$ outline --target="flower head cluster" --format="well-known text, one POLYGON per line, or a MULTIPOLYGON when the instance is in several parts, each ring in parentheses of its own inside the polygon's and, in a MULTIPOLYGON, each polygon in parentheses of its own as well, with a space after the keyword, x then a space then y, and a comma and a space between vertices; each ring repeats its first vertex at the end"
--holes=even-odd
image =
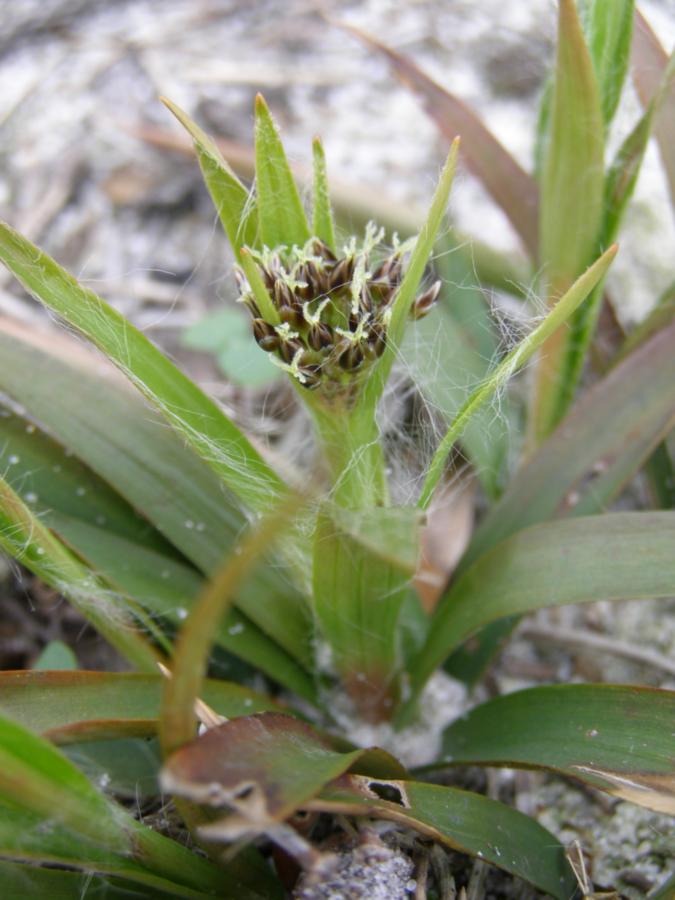
MULTIPOLYGON (((320 388, 327 398, 347 394, 355 384, 363 379, 372 365, 384 353, 393 303, 402 280, 408 244, 399 244, 387 255, 376 251, 385 233, 371 224, 367 227, 364 243, 358 248, 354 238, 337 256, 320 238, 313 238, 303 247, 264 249, 260 254, 251 251, 274 309, 276 321, 265 315, 242 271, 236 272, 241 294, 239 300, 247 306, 253 317, 253 334, 259 346, 271 355, 273 362, 288 372, 304 387, 311 390, 320 388)), ((417 297, 412 308, 412 316, 419 318, 427 313, 438 296, 441 282, 437 283, 417 297)))

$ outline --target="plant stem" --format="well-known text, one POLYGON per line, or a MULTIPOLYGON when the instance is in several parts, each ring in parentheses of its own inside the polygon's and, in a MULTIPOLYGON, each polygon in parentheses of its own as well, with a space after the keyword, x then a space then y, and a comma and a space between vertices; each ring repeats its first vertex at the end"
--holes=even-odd
POLYGON ((388 495, 383 456, 378 426, 372 409, 364 404, 358 404, 352 409, 336 406, 329 407, 317 403, 311 405, 310 410, 314 420, 333 489, 332 496, 336 504, 348 509, 365 509, 388 504, 388 495))

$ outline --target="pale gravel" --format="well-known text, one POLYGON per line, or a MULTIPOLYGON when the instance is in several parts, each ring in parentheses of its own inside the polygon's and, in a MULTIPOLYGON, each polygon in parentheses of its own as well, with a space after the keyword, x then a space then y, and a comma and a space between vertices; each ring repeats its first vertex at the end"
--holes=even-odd
MULTIPOLYGON (((312 134, 322 134, 333 175, 382 190, 403 203, 422 205, 430 195, 446 145, 413 97, 396 83, 386 65, 342 32, 319 23, 310 0, 253 2, 166 0, 161 5, 145 0, 110 4, 85 0, 0 0, 3 28, 0 44, 0 129, 0 214, 36 239, 154 336, 175 349, 177 331, 231 295, 229 255, 192 162, 145 147, 126 128, 143 122, 174 128, 156 95, 166 92, 212 130, 249 141, 253 91, 262 88, 281 123, 293 158, 307 161, 312 134), (127 201, 113 190, 116 179, 137 186, 127 201), (66 198, 62 206, 52 198, 59 181, 66 198), (142 279, 146 284, 139 296, 127 286, 142 279)), ((424 68, 474 106, 523 165, 530 169, 538 81, 550 56, 554 17, 552 0, 365 1, 333 3, 331 9, 413 56, 424 68)), ((675 230, 656 149, 650 146, 610 281, 627 323, 643 316, 672 277, 675 230)), ((602 883, 634 864, 656 878, 660 862, 652 858, 669 836, 669 824, 636 807, 620 803, 612 816, 588 800, 582 815, 574 805, 579 792, 557 782, 537 792, 543 822, 565 837, 581 834, 585 846, 597 852, 595 877, 602 883), (578 826, 569 831, 564 810, 578 826)), ((663 604, 599 605, 592 608, 541 613, 542 623, 595 629, 675 654, 675 614, 663 604)), ((432 686, 420 729, 401 735, 356 726, 347 709, 340 716, 358 743, 384 745, 413 765, 434 754, 442 724, 463 711, 465 699, 432 686)), ((508 251, 518 246, 507 221, 468 174, 459 175, 451 206, 459 226, 508 251)), ((674 684, 619 657, 593 658, 575 655, 607 680, 674 684)), ((644 0, 640 4, 668 48, 675 38, 675 8, 670 0, 644 0)), ((370 887, 365 893, 306 894, 304 898, 409 897, 402 868, 393 888, 370 887)), ((571 653, 547 648, 543 656, 563 681, 575 674, 571 653)), ((629 90, 612 137, 613 147, 637 114, 635 95, 629 90)), ((0 311, 23 311, 15 285, 0 275, 0 311)), ((347 858, 341 862, 351 881, 371 885, 363 859, 347 858)), ((520 659, 542 660, 540 650, 517 638, 509 652, 520 659)), ((533 683, 497 670, 502 689, 510 690, 533 683)), ((214 379, 214 371, 206 366, 201 377, 214 379)))

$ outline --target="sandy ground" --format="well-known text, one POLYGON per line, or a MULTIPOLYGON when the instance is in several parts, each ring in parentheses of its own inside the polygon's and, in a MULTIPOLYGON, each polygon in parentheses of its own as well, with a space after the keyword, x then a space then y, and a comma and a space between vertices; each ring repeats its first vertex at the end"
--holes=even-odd
MULTIPOLYGON (((412 95, 396 82, 386 64, 320 15, 321 5, 310 0, 164 0, 112 0, 0 0, 0 214, 46 249, 178 357, 199 380, 229 403, 241 399, 223 382, 211 360, 182 350, 179 337, 187 326, 232 297, 231 259, 194 163, 184 155, 151 144, 141 136, 143 129, 178 137, 179 129, 157 99, 162 93, 177 101, 210 132, 249 144, 255 91, 262 90, 282 127, 290 156, 301 163, 309 159, 311 137, 318 132, 324 139, 330 172, 340 179, 375 190, 408 207, 423 205, 430 195, 447 146, 412 95)), ((472 105, 525 167, 530 169, 539 92, 552 54, 556 5, 550 0, 411 0, 332 3, 330 15, 350 20, 416 59, 430 73, 472 105)), ((609 605, 535 616, 507 652, 497 673, 502 690, 542 681, 584 678, 675 686, 675 674, 659 663, 675 656, 675 608, 660 606, 649 615, 644 605, 631 604, 621 610, 609 605), (609 635, 610 649, 578 640, 579 635, 609 635), (550 634, 556 628, 568 631, 567 644, 550 634), (629 650, 638 647, 648 658, 631 660, 629 650)), ((657 153, 651 146, 628 219, 612 284, 624 319, 629 323, 643 316, 672 277, 675 229, 657 153)), ((459 227, 504 250, 518 250, 517 237, 477 183, 463 172, 453 193, 452 210, 459 227)), ((604 837, 666 829, 665 821, 643 813, 644 823, 620 811, 595 822, 604 837)), ((558 807, 582 829, 594 805, 566 787, 566 797, 535 795, 531 808, 558 807)), ((651 0, 640 5, 667 47, 675 40, 675 0, 651 0)), ((4 273, 0 273, 0 311, 29 321, 42 316, 4 273)), ((609 874, 641 866, 634 844, 607 847, 599 837, 595 853, 617 862, 609 874)), ((629 90, 610 143, 614 147, 637 113, 637 101, 629 90)), ((648 881, 661 871, 646 849, 643 870, 648 881)))

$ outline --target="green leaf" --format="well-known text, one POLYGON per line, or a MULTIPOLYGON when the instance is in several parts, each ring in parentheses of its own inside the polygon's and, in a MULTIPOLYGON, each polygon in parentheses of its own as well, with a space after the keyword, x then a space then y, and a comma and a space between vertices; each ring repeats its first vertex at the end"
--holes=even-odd
POLYGON ((469 107, 422 72, 413 61, 356 28, 342 24, 344 28, 354 34, 371 48, 385 56, 391 64, 397 77, 407 86, 421 97, 427 112, 447 139, 452 140, 461 134, 464 160, 471 171, 481 182, 508 218, 534 260, 537 256, 537 189, 535 183, 473 112, 469 107))
POLYGON ((634 0, 614 0, 610 4, 603 0, 587 0, 582 18, 601 96, 601 103, 604 121, 606 126, 611 122, 619 102, 629 63, 634 13, 634 0))
MULTIPOLYGON (((31 506, 47 526, 53 525, 52 513, 56 512, 92 525, 96 524, 111 533, 124 537, 135 544, 170 555, 175 552, 169 543, 128 503, 67 448, 49 435, 36 423, 0 405, 0 468, 12 489, 23 498, 31 497, 31 506)), ((21 374, 15 371, 2 385, 3 389, 21 374)), ((5 337, 0 333, 0 349, 5 337)), ((11 354, 6 358, 8 365, 12 362, 11 354)), ((33 369, 33 380, 39 376, 33 369)))
MULTIPOLYGON (((0 369, 0 388, 26 408, 63 443, 150 521, 188 559, 205 575, 213 574, 247 522, 238 505, 224 489, 212 469, 149 409, 138 395, 119 384, 42 351, 19 331, 0 331, 0 351, 4 364, 0 369), (78 396, 78 404, 71 403, 72 396, 78 396)), ((243 590, 251 604, 256 602, 263 620, 277 600, 287 614, 284 631, 292 637, 305 630, 305 656, 309 639, 310 625, 302 598, 289 578, 279 578, 279 565, 260 567, 243 590)), ((120 527, 120 516, 113 517, 108 493, 103 493, 100 508, 95 483, 79 482, 69 497, 67 476, 63 492, 53 483, 51 468, 40 474, 40 486, 45 492, 45 504, 38 506, 40 513, 51 511, 81 514, 85 522, 92 522, 88 507, 72 506, 90 500, 95 524, 102 514, 106 525, 139 543, 139 528, 120 527), (86 494, 79 496, 76 491, 84 486, 86 494)), ((84 555, 106 550, 90 542, 84 555)), ((168 557, 171 552, 165 542, 154 543, 168 557)), ((69 359, 76 357, 69 341, 64 345, 69 359)), ((124 562, 124 557, 100 562, 104 564, 124 562)), ((58 455, 56 461, 66 473, 65 463, 58 455)), ((80 542, 89 532, 78 534, 80 542)), ((6 420, 0 417, 0 430, 6 420)), ((168 568, 164 564, 155 574, 168 568)), ((26 434, 27 440, 36 434, 26 434)))
POLYGON ((4 480, 0 477, 0 547, 36 574, 46 583, 67 596, 84 617, 98 630, 105 639, 133 664, 146 671, 155 671, 158 655, 135 628, 121 605, 111 600, 105 586, 89 572, 43 524, 21 500, 4 480))
MULTIPOLYGON (((215 895, 230 900, 265 900, 279 895, 268 892, 265 874, 241 872, 237 861, 230 863, 226 872, 192 853, 183 846, 139 825, 120 809, 114 811, 129 827, 127 851, 116 851, 101 842, 97 844, 86 840, 79 834, 61 827, 53 816, 43 816, 0 804, 0 853, 4 857, 31 863, 64 866, 86 873, 89 881, 96 873, 112 878, 115 883, 132 884, 137 896, 194 898, 201 900, 215 895)), ((78 900, 81 895, 77 894, 72 900, 78 900)))
POLYGON ((483 626, 500 618, 548 607, 601 600, 656 599, 672 596, 675 579, 675 512, 615 513, 544 523, 520 531, 495 546, 467 568, 441 600, 432 619, 427 643, 410 667, 414 684, 417 690, 448 654, 483 626))
POLYGON ((45 647, 33 666, 33 670, 75 670, 78 666, 77 658, 71 648, 63 642, 58 640, 52 640, 45 647))
MULTIPOLYGON (((181 563, 85 524, 62 517, 52 516, 54 529, 76 548, 96 572, 104 576, 115 587, 135 599, 147 609, 168 617, 173 623, 184 618, 205 583, 198 573, 181 563)), ((312 662, 308 618, 297 618, 297 598, 279 591, 274 592, 274 604, 269 603, 265 576, 243 583, 237 594, 237 605, 248 621, 247 629, 236 627, 239 619, 234 618, 216 631, 219 645, 250 661, 275 677, 276 665, 286 656, 279 653, 278 647, 282 647, 294 658, 309 668, 312 662)), ((279 673, 287 669, 291 660, 285 659, 279 673)))
POLYGON ((159 890, 148 886, 139 886, 122 879, 115 879, 113 884, 110 880, 95 877, 89 872, 66 871, 55 869, 39 868, 33 865, 2 861, 0 865, 0 882, 3 886, 3 895, 6 900, 25 900, 30 897, 43 897, 52 900, 76 900, 85 896, 89 900, 159 900, 166 895, 159 890))
MULTIPOLYGON (((632 53, 632 67, 633 77, 642 105, 646 110, 658 91, 668 64, 668 56, 651 28, 640 11, 636 9, 632 53)), ((654 133, 659 149, 667 179, 671 198, 671 205, 675 210, 675 119, 675 87, 672 82, 667 96, 663 99, 654 124, 654 133)))
MULTIPOLYGON (((163 678, 158 675, 80 671, 73 672, 33 671, 0 672, 0 712, 8 717, 58 744, 68 744, 87 741, 100 741, 122 736, 153 737, 157 732, 163 678)), ((204 682, 201 698, 220 715, 230 718, 277 708, 277 704, 257 692, 230 682, 209 679, 204 682)))
POLYGON ((282 377, 281 371, 271 363, 269 354, 262 350, 255 342, 251 341, 250 334, 245 337, 231 342, 216 356, 216 361, 221 371, 233 384, 252 389, 267 387, 280 381, 282 377))
POLYGON ((0 797, 24 809, 56 821, 95 844, 104 845, 114 852, 125 852, 128 847, 127 837, 116 820, 106 799, 96 791, 84 776, 46 741, 37 737, 4 715, 0 720, 0 797))
POLYGON ((242 248, 240 256, 243 269, 260 310, 264 318, 270 323, 276 324, 280 322, 280 318, 279 313, 264 283, 257 265, 247 248, 242 248))
POLYGON ((613 240, 618 232, 621 220, 633 192, 656 117, 670 95, 675 93, 675 54, 672 54, 656 91, 645 111, 632 130, 623 141, 607 174, 605 189, 604 217, 602 235, 604 241, 613 240))
MULTIPOLYGON (((675 337, 675 323, 636 349, 601 381, 585 392, 556 431, 516 474, 499 503, 492 508, 476 531, 456 573, 460 574, 485 552, 520 529, 548 519, 593 514, 605 509, 675 424, 675 359, 672 348, 675 337)), ((455 676, 470 682, 477 679, 515 623, 501 620, 472 638, 471 645, 455 652, 446 667, 455 676)))
POLYGON ((314 543, 314 608, 321 632, 332 652, 332 662, 365 718, 385 718, 398 698, 397 676, 401 661, 400 635, 398 629, 401 607, 409 590, 417 556, 419 518, 413 509, 382 508, 341 514, 326 508, 318 514, 314 543))
MULTIPOLYGON (((183 565, 108 534, 98 533, 96 529, 63 518, 55 522, 55 527, 89 564, 115 588, 132 597, 147 610, 178 626, 189 612, 205 582, 198 574, 183 565)), ((250 609, 263 628, 238 609, 230 609, 213 632, 214 643, 263 672, 283 686, 310 701, 317 699, 314 680, 308 673, 312 666, 311 650, 306 629, 297 630, 292 610, 278 597, 278 604, 267 605, 267 616, 263 609, 270 596, 261 580, 254 577, 242 586, 237 596, 242 606, 250 609), (292 648, 290 654, 284 647, 292 648), (300 664, 294 654, 302 659, 300 664)))
POLYGON ((32 295, 97 346, 155 406, 171 425, 214 470, 232 492, 251 508, 257 511, 267 509, 274 498, 284 491, 283 484, 242 433, 225 415, 217 404, 205 394, 119 313, 90 291, 80 285, 53 260, 7 225, 0 223, 0 259, 32 295))
POLYGON ((666 723, 675 722, 675 692, 648 688, 611 685, 578 684, 537 687, 502 696, 476 707, 444 731, 441 763, 538 768, 552 770, 581 781, 618 797, 660 812, 675 814, 675 733, 666 723))
POLYGON ((388 329, 387 344, 385 351, 364 389, 364 407, 374 410, 383 390, 402 340, 407 319, 426 266, 430 258, 439 229, 445 213, 455 171, 460 140, 455 139, 451 147, 428 213, 428 217, 417 238, 403 279, 393 304, 391 319, 388 329))
POLYGON ((667 878, 663 883, 650 893, 650 900, 671 900, 675 895, 675 872, 671 877, 667 878))
MULTIPOLYGON (((619 149, 605 180, 605 199, 600 241, 603 246, 615 240, 624 214, 634 190, 657 112, 664 99, 675 85, 675 55, 673 55, 664 75, 660 88, 646 111, 626 138, 619 149)), ((589 302, 574 319, 568 341, 568 347, 561 372, 560 408, 564 410, 570 404, 582 375, 587 350, 590 345, 602 302, 602 283, 595 290, 589 302)))
POLYGON ((250 331, 245 318, 241 313, 235 309, 225 308, 209 314, 200 319, 186 330, 182 336, 182 342, 185 346, 195 349, 216 353, 229 343, 235 338, 250 337, 250 331))
MULTIPOLYGON (((400 344, 408 317, 425 268, 429 261, 446 208, 455 172, 459 147, 459 139, 455 139, 451 147, 431 204, 427 220, 416 240, 409 263, 393 304, 391 320, 388 331, 388 340, 392 345, 391 354, 400 344)), ((380 363, 382 369, 391 364, 391 356, 387 354, 380 363)))
POLYGON ((0 808, 0 854, 16 858, 62 862, 95 871, 112 872, 142 883, 165 885, 171 893, 179 893, 173 880, 183 887, 182 896, 198 896, 216 890, 224 891, 226 897, 255 897, 245 884, 239 883, 240 895, 235 890, 236 863, 229 865, 229 874, 192 853, 182 846, 150 830, 96 790, 79 770, 49 743, 7 718, 0 716, 0 802, 8 805, 0 808), (45 830, 44 823, 50 823, 51 828, 45 830))
POLYGON ((189 133, 192 138, 205 182, 237 259, 242 246, 247 245, 254 248, 258 246, 258 218, 255 202, 223 157, 215 142, 207 135, 175 104, 164 97, 162 101, 189 133))
MULTIPOLYGON (((205 898, 213 896, 209 892, 196 890, 153 874, 140 865, 119 855, 101 848, 83 845, 79 837, 60 831, 54 834, 54 824, 50 823, 50 833, 42 834, 46 829, 45 822, 36 816, 5 808, 0 805, 0 851, 5 856, 23 862, 1 862, 3 876, 6 867, 15 867, 8 871, 9 882, 3 881, 3 900, 25 900, 29 897, 63 897, 67 900, 78 900, 82 897, 118 898, 122 900, 159 899, 164 897, 205 898), (70 871, 51 868, 37 868, 38 863, 67 867, 70 871), (10 892, 15 884, 18 893, 5 893, 5 887, 10 892), (36 894, 29 892, 33 885, 39 890, 36 894), (40 886, 45 889, 46 893, 39 893, 40 886)), ((259 895, 248 894, 249 900, 259 895)))
POLYGON ((262 244, 270 248, 281 246, 303 246, 311 235, 296 185, 292 174, 275 124, 263 97, 259 93, 256 98, 255 117, 255 165, 257 201, 262 244))
POLYGON ((438 447, 428 468, 418 504, 422 508, 427 508, 440 479, 450 452, 477 410, 483 406, 541 346, 545 346, 547 341, 573 314, 596 284, 603 278, 617 251, 617 246, 611 247, 582 274, 556 304, 545 319, 510 352, 490 375, 486 377, 482 385, 467 398, 438 447))
POLYGON ((333 218, 327 178, 325 153, 321 141, 318 137, 313 140, 313 214, 312 228, 314 235, 318 237, 335 253, 336 249, 333 218))
MULTIPOLYGON (((0 329, 0 353, 5 364, 0 369, 0 389, 26 409, 68 450, 81 460, 114 490, 152 522, 163 535, 202 571, 207 572, 218 564, 245 521, 237 503, 222 487, 215 473, 133 392, 124 385, 99 374, 91 367, 80 366, 36 346, 27 334, 0 329)), ((95 496, 95 512, 103 514, 112 531, 141 543, 140 531, 118 526, 118 519, 108 518, 109 493, 95 496)), ((85 495, 79 496, 77 508, 65 505, 57 494, 49 494, 49 505, 58 510, 91 521, 79 511, 90 486, 85 482, 85 495)), ((73 359, 75 347, 68 341, 64 349, 73 359)), ((63 461, 57 456, 54 462, 63 466, 63 461)))
POLYGON ((294 516, 302 512, 303 506, 300 495, 288 498, 255 528, 250 529, 235 549, 233 555, 226 560, 198 596, 177 637, 172 665, 172 676, 166 682, 163 695, 160 729, 160 741, 165 756, 192 738, 196 724, 194 705, 200 694, 216 632, 225 615, 231 607, 235 594, 283 530, 294 516))
POLYGON ((381 781, 349 774, 326 786, 317 798, 306 805, 308 809, 353 815, 370 815, 378 819, 388 819, 458 851, 477 857, 521 878, 558 900, 567 900, 575 895, 576 882, 561 845, 553 835, 529 817, 506 805, 478 794, 454 788, 403 780, 381 781), (397 796, 398 802, 380 799, 384 792, 397 796))
POLYGON ((230 721, 209 730, 171 755, 162 770, 161 781, 164 790, 197 803, 220 807, 229 806, 235 811, 231 816, 200 829, 200 835, 213 839, 261 832, 286 819, 318 793, 325 784, 349 770, 378 773, 378 777, 403 777, 406 771, 384 751, 374 749, 336 752, 330 742, 300 720, 282 714, 269 712, 230 721))
POLYGON ((500 501, 489 512, 475 533, 460 566, 461 572, 488 550, 520 529, 554 518, 594 514, 604 510, 675 424, 675 322, 656 334, 583 394, 559 428, 539 449, 515 475, 500 501))
MULTIPOLYGON (((596 76, 573 0, 560 0, 557 60, 552 100, 550 128, 542 176, 540 231, 540 257, 547 285, 549 303, 565 292, 597 253, 603 209, 604 131, 600 96, 596 76)), ((564 411, 560 404, 560 393, 565 387, 561 371, 569 340, 564 329, 558 329, 542 348, 538 365, 532 420, 532 438, 538 443, 554 428, 564 411)))

